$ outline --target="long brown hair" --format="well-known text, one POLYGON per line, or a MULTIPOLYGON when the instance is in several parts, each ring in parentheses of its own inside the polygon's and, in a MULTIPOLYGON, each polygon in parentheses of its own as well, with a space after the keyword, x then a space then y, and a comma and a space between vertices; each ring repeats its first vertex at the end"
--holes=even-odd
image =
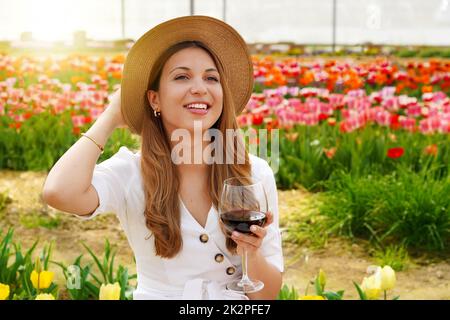
MULTIPOLYGON (((166 258, 174 257, 182 248, 182 240, 180 224, 179 191, 180 182, 175 165, 172 161, 170 141, 164 129, 160 118, 155 118, 149 104, 145 110, 145 117, 141 134, 142 139, 141 154, 141 164, 146 203, 145 213, 146 225, 154 237, 156 255, 166 258)), ((223 139, 223 154, 226 155, 227 138, 226 129, 238 129, 234 104, 223 67, 216 55, 203 44, 197 41, 186 41, 173 46, 161 55, 150 75, 148 89, 158 91, 161 74, 164 65, 171 56, 182 49, 196 47, 203 49, 211 56, 217 67, 220 75, 223 92, 223 112, 213 127, 221 131, 223 139)), ((221 164, 214 163, 208 166, 209 194, 213 204, 217 210, 224 180, 230 177, 249 176, 251 170, 248 153, 245 149, 245 163, 221 164)), ((227 237, 226 246, 232 253, 236 253, 236 243, 227 237)), ((244 143, 241 138, 234 139, 232 144, 237 151, 244 143)))

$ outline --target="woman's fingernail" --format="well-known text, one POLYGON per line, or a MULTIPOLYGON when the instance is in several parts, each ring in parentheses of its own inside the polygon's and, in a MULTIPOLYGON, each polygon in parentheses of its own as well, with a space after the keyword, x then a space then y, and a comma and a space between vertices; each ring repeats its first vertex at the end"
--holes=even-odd
POLYGON ((232 236, 238 238, 239 236, 238 232, 234 232, 233 231, 232 236))
POLYGON ((250 230, 254 232, 255 230, 256 232, 256 226, 252 225, 250 228, 250 230))

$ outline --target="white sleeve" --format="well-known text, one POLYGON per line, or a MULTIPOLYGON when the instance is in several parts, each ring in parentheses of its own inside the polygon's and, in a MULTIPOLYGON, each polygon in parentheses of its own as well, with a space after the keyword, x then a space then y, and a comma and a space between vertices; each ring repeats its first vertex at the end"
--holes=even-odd
POLYGON ((75 216, 82 220, 89 220, 101 213, 105 213, 109 212, 117 214, 119 218, 124 216, 126 212, 126 193, 128 189, 128 183, 134 175, 135 166, 134 161, 134 155, 130 150, 125 147, 121 147, 118 152, 108 159, 95 166, 93 174, 92 183, 98 194, 99 200, 99 205, 95 211, 89 216, 75 216))
POLYGON ((268 226, 266 235, 263 241, 261 248, 262 253, 268 262, 274 265, 280 272, 284 272, 284 265, 282 249, 281 233, 279 227, 279 218, 278 199, 277 188, 274 174, 268 163, 264 160, 264 168, 262 168, 264 172, 262 179, 267 193, 269 210, 273 215, 273 222, 268 226))

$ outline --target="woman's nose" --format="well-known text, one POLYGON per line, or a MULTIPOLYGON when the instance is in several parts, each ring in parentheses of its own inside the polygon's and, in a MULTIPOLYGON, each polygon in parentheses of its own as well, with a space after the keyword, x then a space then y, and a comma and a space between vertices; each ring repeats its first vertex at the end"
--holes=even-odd
POLYGON ((194 80, 192 83, 192 85, 190 91, 193 94, 199 94, 203 95, 207 93, 207 89, 202 80, 194 80))

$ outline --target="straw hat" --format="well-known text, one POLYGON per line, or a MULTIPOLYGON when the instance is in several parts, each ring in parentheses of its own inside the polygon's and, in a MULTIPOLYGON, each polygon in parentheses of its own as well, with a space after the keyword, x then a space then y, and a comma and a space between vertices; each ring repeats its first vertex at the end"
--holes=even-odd
POLYGON ((124 66, 121 87, 121 99, 122 113, 125 121, 133 133, 140 134, 144 117, 144 110, 149 107, 146 95, 148 89, 150 74, 154 64, 162 53, 170 47, 184 41, 199 41, 206 45, 218 58, 220 63, 223 67, 231 91, 237 115, 243 110, 249 100, 253 87, 253 64, 246 43, 236 30, 222 21, 211 17, 203 16, 187 16, 170 20, 160 24, 150 30, 137 40, 128 53, 124 66))

